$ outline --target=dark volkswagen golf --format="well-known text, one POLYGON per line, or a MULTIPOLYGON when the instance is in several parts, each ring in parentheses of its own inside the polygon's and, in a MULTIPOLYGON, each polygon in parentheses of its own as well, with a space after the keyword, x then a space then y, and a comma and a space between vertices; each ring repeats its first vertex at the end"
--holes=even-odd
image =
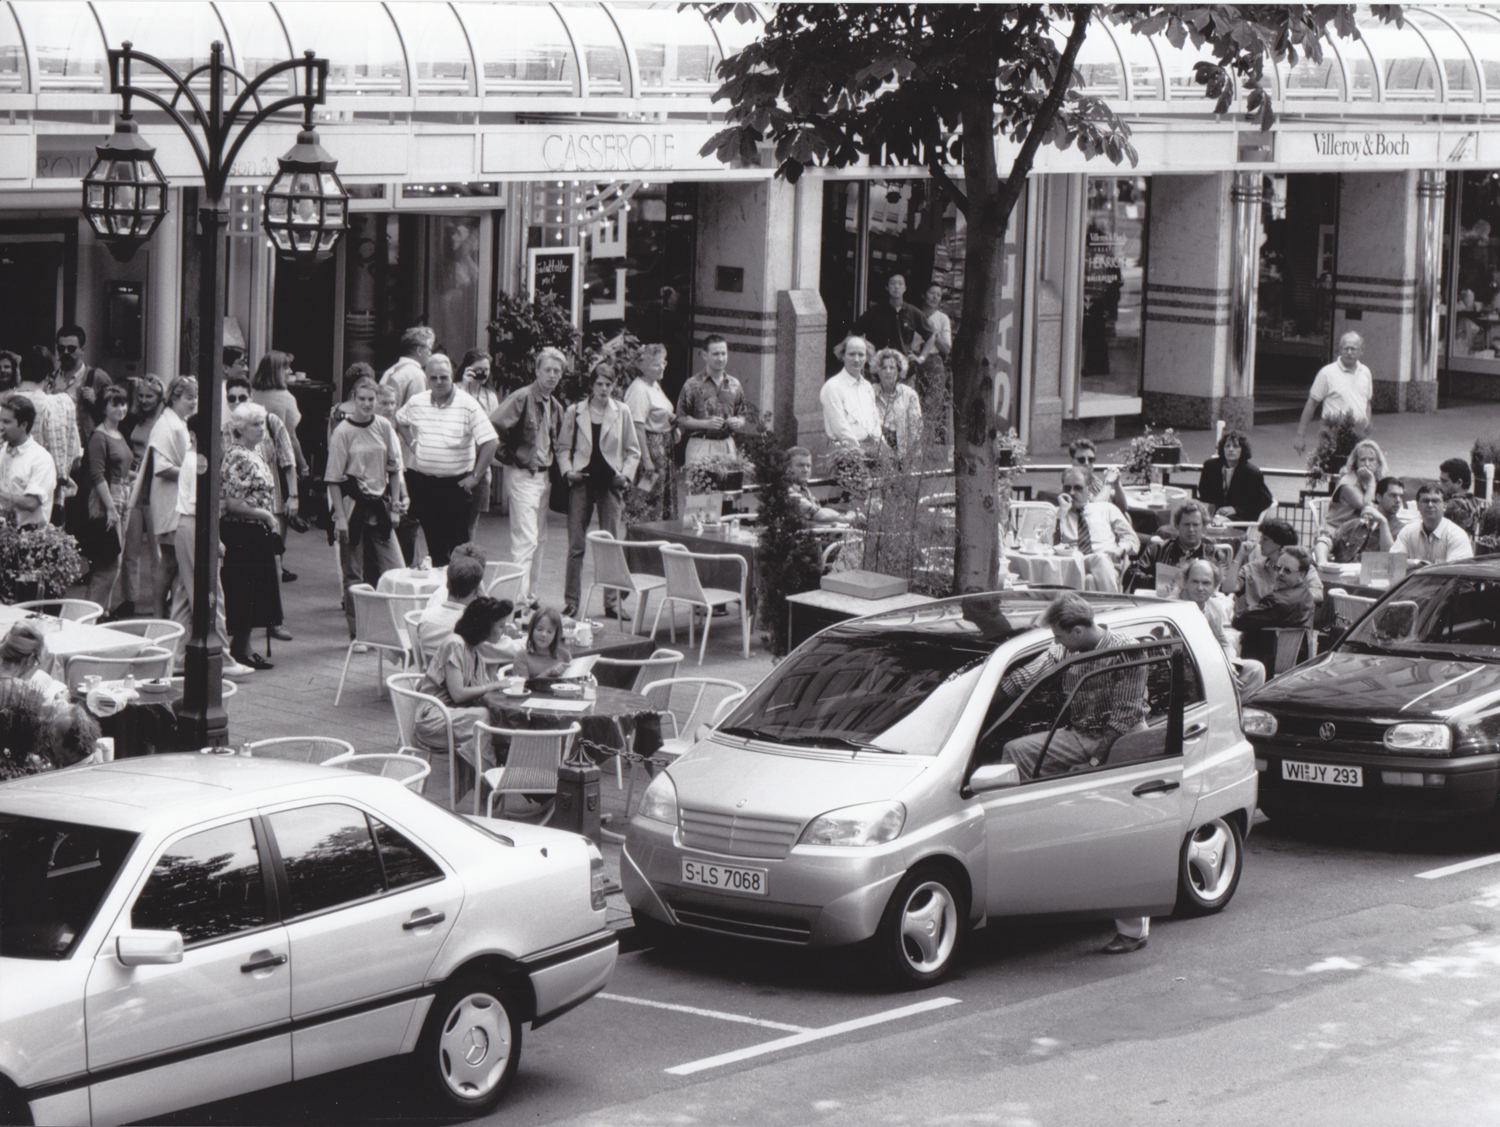
POLYGON ((1267 814, 1323 813, 1425 819, 1470 815, 1495 810, 1500 789, 1500 558, 1425 568, 1409 576, 1361 618, 1332 650, 1272 681, 1250 698, 1243 712, 1243 730, 1256 748, 1260 808, 1267 814))

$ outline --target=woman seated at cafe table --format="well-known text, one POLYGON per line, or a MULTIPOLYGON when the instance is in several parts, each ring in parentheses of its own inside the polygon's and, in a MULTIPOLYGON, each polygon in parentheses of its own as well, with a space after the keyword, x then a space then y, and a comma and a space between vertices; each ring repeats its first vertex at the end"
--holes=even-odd
POLYGON ((1314 550, 1317 565, 1329 563, 1332 540, 1338 529, 1367 509, 1376 507, 1378 483, 1390 474, 1382 450, 1374 441, 1366 439, 1355 445, 1348 458, 1329 504, 1314 550))
MULTIPOLYGON (((490 713, 482 701, 486 693, 502 687, 502 681, 487 677, 480 649, 486 643, 497 644, 503 637, 505 624, 514 609, 510 602, 481 596, 466 607, 456 623, 452 634, 440 644, 423 677, 419 690, 442 702, 452 723, 455 745, 466 763, 472 763, 471 743, 476 722, 488 722, 490 713)), ((446 741, 446 726, 443 712, 431 704, 424 703, 417 711, 415 727, 418 740, 424 747, 443 747, 446 741)))
POLYGON ((1217 456, 1206 460, 1203 466, 1198 487, 1198 500, 1209 506, 1212 515, 1223 520, 1252 521, 1273 504, 1274 498, 1266 485, 1262 471, 1251 462, 1251 447, 1248 437, 1238 430, 1226 430, 1219 442, 1217 456))

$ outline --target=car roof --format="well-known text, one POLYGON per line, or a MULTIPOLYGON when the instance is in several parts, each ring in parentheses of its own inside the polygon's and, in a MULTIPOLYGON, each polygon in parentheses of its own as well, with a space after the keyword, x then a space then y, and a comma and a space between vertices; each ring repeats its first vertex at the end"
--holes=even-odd
POLYGON ((385 793, 392 780, 309 764, 235 756, 188 753, 131 758, 87 767, 74 767, 0 783, 0 812, 111 827, 140 833, 156 825, 175 826, 191 824, 252 807, 311 795, 385 793))
POLYGON ((1457 562, 1430 565, 1413 572, 1408 572, 1408 576, 1415 574, 1464 575, 1500 579, 1500 557, 1479 557, 1457 562))
POLYGON ((1114 593, 1082 592, 1046 587, 979 593, 952 597, 897 610, 882 612, 839 623, 824 631, 824 636, 851 639, 890 632, 996 644, 1038 627, 1040 615, 1057 596, 1066 592, 1081 596, 1099 614, 1149 605, 1159 609, 1171 605, 1166 601, 1114 593))

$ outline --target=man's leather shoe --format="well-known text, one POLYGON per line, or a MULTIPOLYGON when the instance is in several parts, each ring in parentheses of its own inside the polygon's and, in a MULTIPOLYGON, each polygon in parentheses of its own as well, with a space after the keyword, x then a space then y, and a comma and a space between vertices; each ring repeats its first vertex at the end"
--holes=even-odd
POLYGON ((1102 949, 1105 954, 1119 954, 1133 952, 1146 946, 1149 940, 1145 937, 1136 938, 1117 933, 1111 941, 1102 949))

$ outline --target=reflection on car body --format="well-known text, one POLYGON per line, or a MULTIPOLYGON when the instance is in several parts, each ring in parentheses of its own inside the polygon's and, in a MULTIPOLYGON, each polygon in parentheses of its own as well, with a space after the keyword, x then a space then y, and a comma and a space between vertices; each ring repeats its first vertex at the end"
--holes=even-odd
POLYGON ((1098 621, 1121 640, 1112 649, 1069 656, 1014 698, 1000 691, 1001 676, 1036 658, 1054 639, 1037 621, 1053 593, 1038 591, 969 596, 838 624, 807 641, 780 664, 720 726, 652 782, 628 831, 621 877, 641 928, 682 927, 819 947, 874 938, 898 978, 930 982, 951 971, 964 930, 992 918, 1057 913, 1093 918, 1159 914, 1183 905, 1209 912, 1227 904, 1238 881, 1242 838, 1255 803, 1253 756, 1239 729, 1237 701, 1227 662, 1196 606, 1113 595, 1089 596, 1098 621), (1144 722, 1085 762, 1053 774, 1049 746, 1090 684, 1140 680, 1144 722), (1003 759, 1007 743, 1039 734, 1042 747, 1034 779, 1003 759), (763 872, 760 884, 737 887, 697 879, 712 867, 763 872))
POLYGON ((1408 576, 1372 608, 1329 651, 1273 680, 1249 699, 1244 716, 1245 730, 1255 747, 1260 778, 1260 805, 1268 815, 1306 813, 1373 815, 1423 819, 1470 815, 1495 809, 1500 791, 1500 561, 1484 559, 1425 568, 1408 576))

